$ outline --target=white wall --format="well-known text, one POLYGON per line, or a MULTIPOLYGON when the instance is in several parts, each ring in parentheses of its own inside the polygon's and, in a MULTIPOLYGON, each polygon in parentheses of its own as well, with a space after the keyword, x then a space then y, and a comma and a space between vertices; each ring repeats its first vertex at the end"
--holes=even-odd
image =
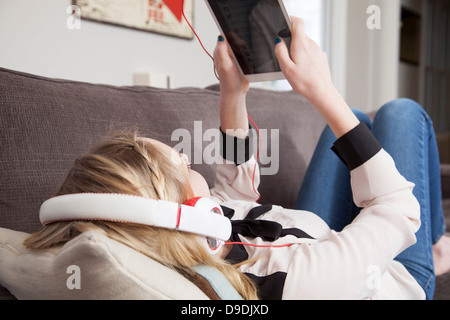
MULTIPOLYGON (((0 0, 0 67, 51 77, 98 83, 117 85, 132 85, 134 72, 165 72, 173 74, 173 87, 191 86, 202 87, 218 82, 214 75, 212 61, 201 48, 196 39, 188 40, 82 20, 80 30, 69 30, 66 26, 67 15, 66 8, 71 4, 71 0, 0 0)), ((208 50, 213 52, 219 32, 203 0, 194 0, 194 27, 208 50)))
POLYGON ((400 17, 400 0, 330 0, 331 4, 330 17, 330 67, 335 85, 344 97, 350 106, 367 112, 376 111, 385 103, 398 98, 399 86, 398 79, 399 75, 400 17), (380 8, 381 18, 381 29, 369 29, 366 22, 371 15, 366 12, 370 5, 376 5, 380 8))
POLYGON ((347 37, 348 11, 348 0, 329 0, 330 7, 329 16, 330 16, 329 25, 330 30, 329 39, 329 51, 328 56, 330 69, 334 84, 344 98, 346 100, 347 90, 347 51, 348 41, 347 37))
POLYGON ((384 104, 398 97, 399 44, 400 10, 400 0, 348 0, 347 43, 346 80, 346 99, 350 106, 367 111, 375 111, 384 104), (378 5, 381 10, 381 29, 371 30, 367 28, 367 20, 369 16, 366 9, 371 5, 378 5))
MULTIPOLYGON (((67 15, 66 9, 72 0, 0 0, 0 67, 51 77, 116 85, 133 85, 133 73, 142 72, 165 72, 173 74, 173 87, 182 87, 187 86, 204 87, 217 82, 213 72, 213 64, 209 57, 204 53, 196 39, 188 40, 82 20, 81 30, 69 30, 66 26, 67 15)), ((412 89, 403 81, 399 81, 399 30, 400 0, 331 0, 330 34, 330 64, 336 85, 351 106, 366 111, 377 110, 382 104, 398 97, 398 92, 404 92, 412 89), (366 11, 370 4, 380 5, 382 17, 382 30, 368 30, 366 26, 368 15, 366 11)), ((209 52, 213 52, 219 32, 203 0, 194 0, 194 26, 209 52)), ((401 69, 400 75, 410 79, 410 75, 401 69)))

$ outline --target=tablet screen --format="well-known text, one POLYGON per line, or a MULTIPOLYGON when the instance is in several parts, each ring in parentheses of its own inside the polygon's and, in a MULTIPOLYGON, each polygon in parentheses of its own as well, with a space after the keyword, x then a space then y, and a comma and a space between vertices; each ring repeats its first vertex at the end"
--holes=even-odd
POLYGON ((278 37, 283 38, 289 48, 291 41, 291 34, 282 9, 277 0, 207 0, 224 34, 227 39, 242 70, 245 75, 252 75, 276 72, 281 72, 274 50, 275 44, 274 40, 278 37))

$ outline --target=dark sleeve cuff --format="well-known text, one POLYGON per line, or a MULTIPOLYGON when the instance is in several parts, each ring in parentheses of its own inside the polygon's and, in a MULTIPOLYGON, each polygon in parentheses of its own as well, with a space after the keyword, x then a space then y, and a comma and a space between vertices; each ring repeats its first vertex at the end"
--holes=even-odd
POLYGON ((220 128, 221 133, 220 146, 220 153, 223 159, 234 162, 238 166, 248 161, 252 157, 253 153, 253 142, 254 134, 252 129, 250 128, 248 137, 244 139, 239 138, 227 134, 220 128))
POLYGON ((336 154, 344 163, 350 171, 360 166, 366 162, 379 152, 382 148, 381 146, 371 131, 363 121, 361 123, 336 141, 332 149, 336 154))

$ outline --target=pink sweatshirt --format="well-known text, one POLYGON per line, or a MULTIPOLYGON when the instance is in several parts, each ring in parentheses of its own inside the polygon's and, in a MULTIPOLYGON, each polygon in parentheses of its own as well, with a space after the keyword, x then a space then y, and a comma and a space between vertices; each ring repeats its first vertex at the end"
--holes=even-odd
MULTIPOLYGON (((226 162, 217 166, 215 184, 211 191, 212 198, 223 206, 226 214, 233 222, 233 241, 263 245, 295 244, 289 247, 267 248, 235 245, 226 259, 237 262, 250 258, 259 257, 256 261, 244 265, 239 268, 258 284, 263 299, 425 299, 425 293, 413 277, 401 263, 393 260, 398 254, 416 242, 415 234, 420 226, 420 206, 412 192, 414 184, 407 181, 397 170, 393 160, 384 149, 377 147, 361 156, 360 163, 351 164, 351 183, 355 205, 363 208, 357 218, 341 232, 332 231, 321 218, 310 212, 287 209, 274 205, 260 205, 256 203, 258 197, 253 190, 253 173, 255 162, 253 157, 241 164, 226 162)), ((358 158, 354 150, 347 152, 341 147, 342 158, 358 158)), ((348 134, 348 139, 354 142, 350 149, 358 149, 358 142, 348 134)), ((257 169, 254 185, 259 186, 259 170, 257 169)), ((373 136, 368 138, 361 141, 373 141, 373 136)))

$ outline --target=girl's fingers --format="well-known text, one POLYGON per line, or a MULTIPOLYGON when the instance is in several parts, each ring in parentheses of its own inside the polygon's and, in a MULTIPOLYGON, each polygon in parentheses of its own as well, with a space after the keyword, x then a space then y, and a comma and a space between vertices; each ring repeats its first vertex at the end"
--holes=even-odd
POLYGON ((283 73, 289 73, 289 70, 292 70, 295 66, 294 62, 292 61, 290 56, 289 54, 289 50, 286 44, 282 39, 278 38, 276 39, 275 54, 280 64, 281 70, 282 68, 283 73))

